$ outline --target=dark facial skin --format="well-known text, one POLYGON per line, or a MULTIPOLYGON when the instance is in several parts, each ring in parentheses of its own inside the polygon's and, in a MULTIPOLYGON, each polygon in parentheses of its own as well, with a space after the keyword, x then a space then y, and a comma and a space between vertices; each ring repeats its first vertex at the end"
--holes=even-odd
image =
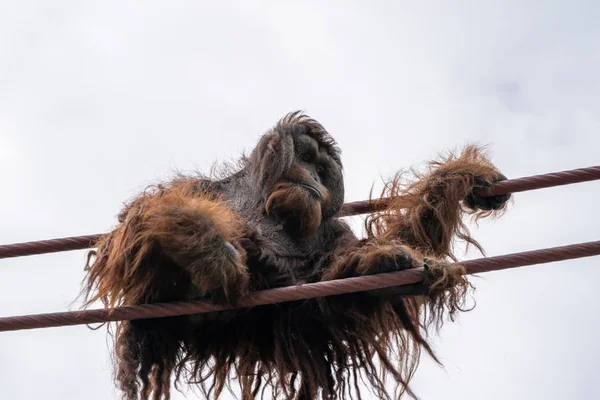
POLYGON ((329 201, 331 204, 323 212, 325 218, 332 217, 334 213, 333 211, 337 212, 343 200, 344 192, 343 179, 341 167, 329 154, 327 147, 319 144, 317 140, 306 134, 301 134, 293 136, 295 162, 306 171, 305 179, 295 182, 304 187, 322 202, 326 196, 330 197, 329 201), (328 193, 324 193, 323 189, 327 189, 328 193))
POLYGON ((335 176, 341 177, 341 171, 335 160, 330 157, 327 147, 308 134, 302 133, 297 133, 288 137, 292 157, 288 168, 284 170, 282 176, 273 186, 265 205, 268 218, 278 222, 282 222, 284 230, 296 238, 311 236, 318 231, 323 222, 333 214, 331 203, 331 195, 342 197, 339 193, 343 188, 343 184, 340 179, 331 180, 328 171, 338 172, 335 176))
MULTIPOLYGON (((325 148, 319 148, 318 142, 312 138, 306 135, 298 135, 294 141, 296 162, 303 167, 316 182, 323 185, 323 177, 326 173, 326 169, 334 162, 330 158, 325 148)), ((321 195, 316 189, 316 185, 312 182, 303 182, 310 187, 317 196, 321 195)))

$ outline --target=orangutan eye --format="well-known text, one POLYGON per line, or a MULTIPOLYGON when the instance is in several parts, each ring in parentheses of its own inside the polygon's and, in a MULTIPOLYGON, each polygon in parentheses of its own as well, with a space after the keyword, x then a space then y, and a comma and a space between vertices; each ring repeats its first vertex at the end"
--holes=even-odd
POLYGON ((309 153, 305 153, 301 155, 301 158, 304 162, 308 162, 307 163, 312 161, 312 155, 309 153))
POLYGON ((321 175, 325 172, 325 168, 321 165, 317 166, 316 170, 319 175, 321 175))

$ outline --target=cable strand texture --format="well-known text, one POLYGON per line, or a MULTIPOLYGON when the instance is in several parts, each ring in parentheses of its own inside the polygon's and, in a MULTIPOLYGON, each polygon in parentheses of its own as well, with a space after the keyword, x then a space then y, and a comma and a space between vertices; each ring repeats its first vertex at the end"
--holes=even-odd
MULTIPOLYGON (((213 304, 207 301, 190 301, 152 304, 102 309, 17 316, 0 318, 0 332, 9 331, 107 322, 125 320, 154 318, 212 312, 230 309, 234 307, 213 304)), ((245 308, 275 303, 327 296, 416 283, 423 280, 422 267, 409 270, 313 283, 254 292, 241 301, 238 308, 245 308)), ((466 267, 468 274, 472 274, 592 256, 600 255, 600 241, 590 242, 471 260, 458 263, 466 267)))
MULTIPOLYGON (((600 180, 600 165, 591 167, 519 178, 500 182, 487 189, 480 190, 478 194, 482 196, 489 196, 526 191, 596 180, 600 180)), ((79 236, 4 245, 0 245, 0 259, 7 258, 42 254, 83 249, 91 247, 103 234, 92 234, 94 235, 79 236)), ((345 204, 337 217, 344 217, 379 211, 385 208, 388 203, 388 198, 351 202, 345 204)))

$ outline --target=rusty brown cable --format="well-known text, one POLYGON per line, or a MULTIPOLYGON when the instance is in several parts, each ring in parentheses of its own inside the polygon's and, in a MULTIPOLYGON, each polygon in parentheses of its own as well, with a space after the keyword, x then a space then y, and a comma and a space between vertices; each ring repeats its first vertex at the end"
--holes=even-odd
POLYGON ((69 237, 45 240, 11 244, 5 245, 0 245, 0 259, 5 258, 17 257, 50 253, 83 249, 91 247, 99 240, 102 234, 94 234, 90 235, 69 237))
MULTIPOLYGON (((591 167, 576 169, 512 179, 496 183, 492 187, 478 190, 477 195, 484 197, 512 193, 534 190, 552 187, 598 180, 600 179, 600 166, 591 166, 591 167)), ((380 211, 387 207, 389 198, 381 198, 377 199, 346 203, 340 212, 337 216, 342 217, 380 211)))
MULTIPOLYGON (((76 325, 126 320, 156 318, 219 311, 234 308, 229 306, 216 305, 206 301, 161 303, 101 309, 16 316, 0 318, 0 331, 8 331, 76 325)), ((416 283, 423 280, 422 267, 403 271, 313 283, 266 290, 252 293, 241 301, 237 308, 245 308, 275 303, 335 295, 416 283)), ((461 262, 469 274, 479 273, 579 258, 600 255, 600 241, 590 242, 471 260, 461 262)))
MULTIPOLYGON (((600 165, 591 167, 532 176, 499 182, 490 188, 481 190, 478 194, 482 196, 487 196, 519 192, 596 180, 600 179, 600 165)), ((83 249, 92 247, 103 234, 92 234, 92 235, 69 237, 38 241, 0 245, 0 259, 7 258, 42 254, 83 249)), ((378 199, 352 202, 346 203, 337 216, 344 217, 380 211, 389 203, 387 198, 378 199)))

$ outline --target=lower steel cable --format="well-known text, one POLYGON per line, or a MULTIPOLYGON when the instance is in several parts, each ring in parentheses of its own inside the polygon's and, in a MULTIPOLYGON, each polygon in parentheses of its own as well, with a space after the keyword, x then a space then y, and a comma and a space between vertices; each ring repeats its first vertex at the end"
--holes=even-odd
MULTIPOLYGON (((97 323, 126 320, 155 318, 211 312, 232 309, 233 307, 213 304, 207 301, 190 301, 118 307, 111 309, 99 309, 18 316, 0 318, 0 331, 9 331, 97 323)), ((423 281, 423 268, 416 268, 409 270, 306 284, 254 292, 242 300, 237 308, 244 308, 268 304, 313 298, 404 285, 423 281)), ((458 263, 465 267, 468 274, 472 274, 585 257, 600 255, 600 241, 590 242, 470 260, 458 263)))

